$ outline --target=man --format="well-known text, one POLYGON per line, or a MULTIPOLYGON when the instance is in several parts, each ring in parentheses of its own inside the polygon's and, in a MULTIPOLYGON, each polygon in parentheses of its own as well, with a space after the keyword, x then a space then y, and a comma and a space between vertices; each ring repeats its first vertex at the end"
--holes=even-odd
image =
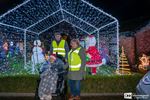
POLYGON ((50 48, 50 54, 54 54, 63 56, 67 61, 67 57, 69 50, 69 48, 67 43, 64 39, 63 41, 61 34, 57 32, 56 34, 55 32, 55 38, 52 42, 50 48))

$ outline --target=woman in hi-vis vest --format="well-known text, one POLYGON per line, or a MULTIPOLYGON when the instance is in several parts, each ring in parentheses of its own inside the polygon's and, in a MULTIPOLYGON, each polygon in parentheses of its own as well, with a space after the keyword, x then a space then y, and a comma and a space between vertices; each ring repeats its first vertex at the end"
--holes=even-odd
POLYGON ((70 98, 68 99, 71 100, 80 100, 80 91, 81 87, 80 89, 81 79, 82 81, 85 75, 85 71, 86 59, 86 54, 84 48, 80 46, 79 41, 80 40, 74 39, 72 40, 71 41, 71 46, 72 48, 68 54, 68 62, 69 66, 68 75, 68 82, 71 94, 70 98))

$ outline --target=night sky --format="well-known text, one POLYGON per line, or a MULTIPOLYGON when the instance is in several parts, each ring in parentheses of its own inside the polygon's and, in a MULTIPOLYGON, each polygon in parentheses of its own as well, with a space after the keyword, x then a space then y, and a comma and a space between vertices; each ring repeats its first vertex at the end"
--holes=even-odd
MULTIPOLYGON (((112 15, 118 19, 120 23, 120 26, 122 31, 133 30, 142 25, 147 23, 150 19, 150 0, 87 0, 95 6, 101 8, 106 12, 112 15)), ((2 14, 16 6, 16 5, 21 3, 25 0, 0 0, 0 14, 2 14)))

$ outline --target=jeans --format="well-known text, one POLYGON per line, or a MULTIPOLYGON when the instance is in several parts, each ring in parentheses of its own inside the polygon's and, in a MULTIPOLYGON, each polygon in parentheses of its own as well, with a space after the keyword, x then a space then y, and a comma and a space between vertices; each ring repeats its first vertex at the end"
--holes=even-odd
POLYGON ((81 89, 80 84, 81 86, 81 81, 79 80, 68 80, 68 82, 70 89, 71 95, 76 96, 80 96, 80 91, 81 89))

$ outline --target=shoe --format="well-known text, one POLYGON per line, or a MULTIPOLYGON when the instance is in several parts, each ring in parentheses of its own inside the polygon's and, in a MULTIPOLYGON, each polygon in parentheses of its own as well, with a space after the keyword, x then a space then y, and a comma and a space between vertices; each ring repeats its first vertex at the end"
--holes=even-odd
POLYGON ((76 96, 75 95, 74 100, 80 100, 80 96, 76 96))
POLYGON ((68 100, 74 100, 74 96, 70 96, 68 100))

